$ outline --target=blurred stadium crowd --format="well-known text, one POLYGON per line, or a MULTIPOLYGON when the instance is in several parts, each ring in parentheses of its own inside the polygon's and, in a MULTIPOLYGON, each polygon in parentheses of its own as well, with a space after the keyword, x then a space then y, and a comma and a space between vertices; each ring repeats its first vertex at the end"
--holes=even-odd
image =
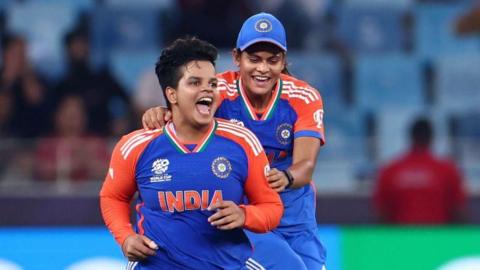
POLYGON ((327 143, 320 153, 315 178, 319 192, 361 191, 358 186, 370 186, 377 167, 407 147, 406 128, 417 115, 428 116, 434 124, 436 135, 435 150, 456 160, 466 176, 471 194, 479 191, 480 177, 480 48, 479 3, 472 0, 417 0, 234 0, 177 0, 0 0, 1 65, 0 92, 0 182, 2 193, 25 192, 38 183, 54 183, 62 190, 71 188, 70 183, 93 183, 93 195, 105 174, 111 148, 110 140, 141 126, 140 116, 145 109, 161 103, 162 97, 154 75, 153 65, 163 45, 181 35, 190 34, 210 41, 222 50, 217 66, 219 71, 234 68, 229 53, 235 43, 235 38, 244 19, 259 11, 271 12, 283 21, 287 30, 289 70, 296 76, 307 81, 320 90, 325 103, 327 143))

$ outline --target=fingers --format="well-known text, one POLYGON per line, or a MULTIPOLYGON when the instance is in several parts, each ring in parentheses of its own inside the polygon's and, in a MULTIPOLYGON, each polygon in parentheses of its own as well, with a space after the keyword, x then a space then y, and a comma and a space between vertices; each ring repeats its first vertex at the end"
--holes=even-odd
POLYGON ((167 119, 167 113, 168 115, 168 121, 171 117, 171 113, 164 108, 160 107, 149 108, 143 115, 142 118, 142 124, 144 129, 162 129, 165 124, 165 119, 167 119))
POLYGON ((154 123, 155 128, 160 129, 165 125, 164 115, 165 113, 164 108, 159 107, 155 107, 154 110, 154 123))
POLYGON ((147 117, 147 113, 145 112, 142 116, 142 125, 144 129, 148 130, 149 128, 146 118, 147 117))
POLYGON ((267 180, 269 184, 269 186, 277 192, 281 192, 285 190, 285 188, 288 184, 288 180, 283 172, 279 171, 276 169, 272 169, 267 175, 267 180))
POLYGON ((156 243, 145 236, 140 235, 136 234, 128 237, 122 246, 122 250, 125 256, 129 258, 129 260, 135 261, 142 260, 146 259, 148 256, 152 256, 156 254, 155 251, 158 247, 156 243))
POLYGON ((163 109, 166 110, 164 117, 164 121, 165 123, 171 120, 172 116, 172 112, 169 110, 163 109))
POLYGON ((153 241, 151 240, 147 237, 142 235, 143 236, 141 236, 143 240, 145 245, 149 247, 151 249, 156 250, 158 249, 158 245, 153 241))
POLYGON ((216 226, 219 229, 224 230, 228 230, 241 227, 245 224, 245 214, 243 209, 237 206, 234 202, 230 201, 224 201, 216 204, 209 208, 209 210, 217 210, 217 212, 208 218, 208 220, 212 226, 216 226))
POLYGON ((143 128, 148 130, 153 129, 155 128, 153 118, 154 120, 154 116, 151 115, 154 114, 155 114, 154 109, 155 108, 150 108, 143 114, 142 118, 142 122, 143 128))

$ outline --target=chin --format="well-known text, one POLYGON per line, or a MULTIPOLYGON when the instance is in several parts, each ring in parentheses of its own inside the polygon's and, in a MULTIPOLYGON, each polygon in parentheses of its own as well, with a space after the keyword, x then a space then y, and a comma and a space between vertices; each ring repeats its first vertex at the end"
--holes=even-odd
POLYGON ((207 126, 212 122, 213 118, 213 116, 211 115, 209 116, 201 116, 195 117, 194 122, 195 122, 197 126, 201 127, 202 126, 207 126))
POLYGON ((258 95, 263 95, 268 93, 272 90, 275 85, 274 83, 270 83, 263 86, 259 86, 254 84, 249 87, 251 93, 258 95))
POLYGON ((256 87, 252 88, 250 92, 256 95, 265 95, 272 91, 273 87, 274 86, 270 86, 268 87, 264 87, 266 88, 262 87, 262 88, 256 87))

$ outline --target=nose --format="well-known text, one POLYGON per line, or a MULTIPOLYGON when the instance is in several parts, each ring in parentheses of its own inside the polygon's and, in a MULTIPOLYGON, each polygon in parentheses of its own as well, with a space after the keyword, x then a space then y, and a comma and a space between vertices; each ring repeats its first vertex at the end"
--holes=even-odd
POLYGON ((213 92, 215 90, 214 87, 213 87, 208 83, 202 87, 202 91, 211 92, 213 92))
POLYGON ((257 71, 262 72, 260 73, 264 73, 268 72, 268 65, 265 61, 261 61, 256 67, 257 71))

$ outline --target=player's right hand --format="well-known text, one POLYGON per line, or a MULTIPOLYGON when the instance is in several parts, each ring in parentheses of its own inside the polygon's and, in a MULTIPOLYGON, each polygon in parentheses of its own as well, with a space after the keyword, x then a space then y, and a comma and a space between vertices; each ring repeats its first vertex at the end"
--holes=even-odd
POLYGON ((147 237, 139 234, 135 234, 126 238, 122 246, 122 251, 127 258, 131 261, 137 261, 145 259, 149 256, 152 256, 156 254, 154 251, 158 249, 158 245, 147 237))
POLYGON ((163 107, 158 106, 149 109, 143 114, 142 118, 142 122, 143 128, 148 130, 151 129, 162 129, 166 122, 168 122, 171 118, 171 113, 167 108, 163 108, 163 107))

